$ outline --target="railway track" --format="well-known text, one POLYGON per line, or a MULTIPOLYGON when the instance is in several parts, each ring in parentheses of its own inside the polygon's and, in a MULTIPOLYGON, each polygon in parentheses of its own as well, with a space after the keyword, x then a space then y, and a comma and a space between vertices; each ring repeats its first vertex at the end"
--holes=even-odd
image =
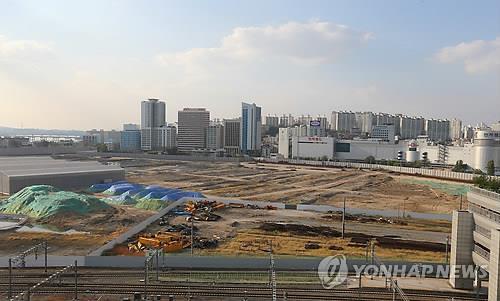
MULTIPOLYGON (((270 298, 271 294, 271 289, 266 287, 236 286, 185 285, 149 285, 147 290, 149 294, 158 295, 170 295, 185 296, 189 295, 199 297, 215 297, 256 298, 259 300, 265 300, 270 298)), ((392 293, 385 289, 371 289, 367 288, 360 291, 353 289, 334 289, 336 290, 288 288, 278 287, 278 295, 282 296, 286 291, 288 300, 364 300, 369 301, 392 300, 392 293)), ((135 292, 144 292, 144 285, 122 284, 78 284, 78 290, 79 294, 122 295, 131 295, 135 292)), ((488 300, 484 295, 478 300, 473 295, 460 293, 430 292, 425 291, 405 290, 407 296, 413 301, 448 301, 453 297, 457 301, 488 300)), ((70 294, 74 292, 74 283, 64 283, 58 284, 52 283, 37 290, 35 294, 47 295, 54 294, 70 294)), ((14 292, 19 293, 27 289, 33 283, 26 283, 22 284, 16 284, 14 292)), ((7 291, 7 285, 1 283, 0 287, 3 291, 7 291)))

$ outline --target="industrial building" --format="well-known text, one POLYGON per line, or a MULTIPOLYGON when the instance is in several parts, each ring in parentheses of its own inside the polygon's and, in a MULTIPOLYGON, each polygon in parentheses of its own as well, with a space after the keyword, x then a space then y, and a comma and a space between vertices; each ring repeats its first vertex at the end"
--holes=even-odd
POLYGON ((495 301, 500 300, 500 218, 500 194, 473 187, 467 196, 468 204, 468 210, 458 211, 453 212, 452 226, 450 268, 450 283, 454 288, 461 289, 473 289, 476 281, 476 287, 480 287, 481 278, 476 276, 480 273, 464 275, 464 268, 477 266, 489 273, 488 288, 488 301, 495 301))
POLYGON ((125 173, 123 169, 118 166, 112 165, 105 165, 91 161, 81 162, 62 160, 58 160, 45 156, 35 156, 31 157, 0 157, 0 193, 7 194, 12 194, 17 192, 27 186, 44 184, 51 185, 63 190, 74 189, 80 189, 88 187, 93 184, 113 182, 124 179, 125 173))
POLYGON ((302 131, 300 127, 293 128, 279 128, 279 153, 283 158, 298 159, 318 159, 325 158, 332 160, 361 161, 372 155, 376 160, 396 160, 399 151, 403 152, 405 161, 412 162, 419 160, 423 160, 422 155, 426 153, 428 162, 453 165, 459 160, 471 167, 486 172, 488 162, 493 160, 496 167, 500 166, 500 132, 488 130, 475 130, 473 143, 458 146, 438 145, 424 141, 404 140, 397 143, 385 141, 387 139, 358 139, 352 140, 338 139, 331 137, 316 137, 321 139, 313 141, 307 131, 302 131))

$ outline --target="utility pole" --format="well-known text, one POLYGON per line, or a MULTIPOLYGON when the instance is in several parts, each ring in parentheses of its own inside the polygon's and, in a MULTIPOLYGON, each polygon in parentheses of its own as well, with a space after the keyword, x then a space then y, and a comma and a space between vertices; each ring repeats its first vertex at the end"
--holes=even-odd
POLYGON ((48 242, 46 241, 44 241, 44 262, 45 274, 49 273, 48 272, 48 268, 47 270, 48 264, 47 258, 48 256, 48 242))
POLYGON ((190 237, 191 243, 191 257, 193 257, 194 253, 194 246, 193 248, 194 240, 194 216, 195 215, 191 216, 191 233, 190 237))
POLYGON ((78 264, 77 260, 75 260, 74 265, 74 281, 75 287, 74 296, 74 300, 77 301, 78 299, 78 264))
POLYGON ((448 235, 446 238, 446 249, 445 247, 446 258, 445 256, 446 260, 445 263, 448 264, 449 262, 449 242, 450 238, 448 235))
POLYGON ((403 219, 405 219, 405 204, 406 200, 404 198, 403 201, 403 212, 402 216, 403 214, 403 219))
POLYGON ((462 204, 463 196, 464 195, 460 194, 460 205, 459 210, 462 211, 462 204))
POLYGON ((9 269, 9 282, 8 297, 9 301, 12 297, 12 260, 10 257, 8 261, 9 269))
POLYGON ((342 221, 342 239, 346 238, 345 237, 345 226, 346 210, 346 199, 344 196, 343 200, 343 204, 342 221))

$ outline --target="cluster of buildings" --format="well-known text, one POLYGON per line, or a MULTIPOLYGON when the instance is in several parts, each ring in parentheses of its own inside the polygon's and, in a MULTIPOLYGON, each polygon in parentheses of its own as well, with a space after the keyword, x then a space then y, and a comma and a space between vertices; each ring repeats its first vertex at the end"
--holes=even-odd
POLYGON ((141 102, 141 125, 125 124, 122 131, 113 131, 95 130, 89 131, 83 137, 83 143, 90 145, 105 145, 107 150, 117 150, 129 152, 149 151, 158 152, 163 152, 171 154, 180 153, 226 156, 238 156, 242 154, 256 155, 260 153, 262 137, 262 125, 261 108, 254 104, 242 103, 241 116, 233 119, 211 120, 209 111, 204 108, 185 108, 179 111, 177 123, 166 123, 166 103, 157 99, 149 99, 141 102))
POLYGON ((179 111, 177 123, 166 123, 166 103, 157 99, 149 99, 141 102, 141 125, 125 124, 122 131, 89 131, 83 138, 84 143, 90 145, 105 145, 106 150, 132 152, 159 152, 171 154, 191 154, 217 156, 238 156, 243 155, 286 158, 341 160, 361 161, 372 157, 376 160, 392 160, 401 159, 408 162, 423 160, 432 163, 447 165, 454 165, 459 159, 471 168, 486 171, 488 162, 493 160, 496 166, 500 166, 500 122, 489 126, 463 127, 459 119, 428 119, 397 114, 365 112, 333 111, 330 117, 304 115, 296 117, 289 114, 280 116, 267 115, 263 124, 261 107, 248 103, 241 103, 241 115, 235 118, 219 120, 210 118, 210 112, 204 108, 185 108, 179 111))

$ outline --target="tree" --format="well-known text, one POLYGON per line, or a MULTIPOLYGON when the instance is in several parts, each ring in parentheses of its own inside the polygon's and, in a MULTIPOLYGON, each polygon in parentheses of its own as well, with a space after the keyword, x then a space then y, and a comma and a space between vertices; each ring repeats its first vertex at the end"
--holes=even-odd
POLYGON ((374 164, 376 161, 375 157, 370 155, 371 156, 366 157, 364 161, 366 162, 364 163, 374 164))
POLYGON ((467 167, 467 165, 463 163, 463 161, 462 160, 458 160, 453 168, 452 171, 457 172, 465 172, 465 171, 467 167))
POLYGON ((491 161, 488 161, 487 166, 487 174, 491 176, 495 175, 495 165, 493 160, 489 160, 491 161))
POLYGON ((97 151, 100 152, 107 152, 108 150, 106 145, 104 144, 98 144, 97 147, 97 151))

